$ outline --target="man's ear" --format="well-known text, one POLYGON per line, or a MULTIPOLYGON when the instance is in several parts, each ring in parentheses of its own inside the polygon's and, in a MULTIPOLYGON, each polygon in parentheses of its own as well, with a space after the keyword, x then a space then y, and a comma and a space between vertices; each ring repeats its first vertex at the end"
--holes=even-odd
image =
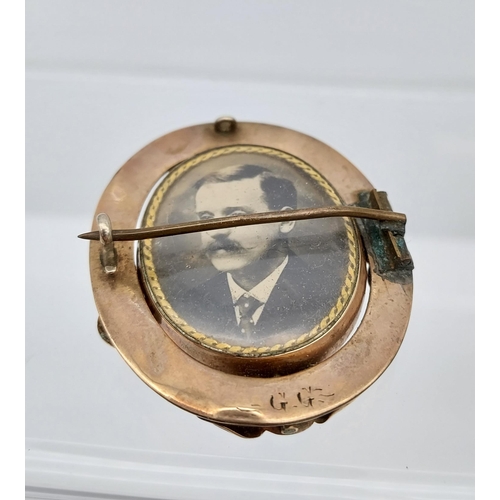
MULTIPOLYGON (((291 232, 295 225, 296 221, 286 221, 281 223, 280 224, 280 232, 284 234, 289 234, 287 233, 291 232)), ((281 209, 281 211, 289 210, 293 210, 293 208, 288 206, 286 206, 281 209)))

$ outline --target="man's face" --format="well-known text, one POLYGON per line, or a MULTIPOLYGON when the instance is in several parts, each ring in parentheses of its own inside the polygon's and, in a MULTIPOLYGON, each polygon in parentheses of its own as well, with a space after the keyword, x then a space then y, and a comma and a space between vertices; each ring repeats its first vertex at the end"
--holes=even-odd
MULTIPOLYGON (((215 230, 201 233, 203 249, 216 269, 225 272, 229 272, 242 269, 263 258, 282 232, 282 225, 275 223, 239 227, 215 230)), ((224 182, 214 182, 202 185, 198 191, 195 198, 196 211, 200 219, 208 219, 238 215, 242 215, 269 211, 269 207, 264 199, 264 194, 260 186, 260 177, 224 182)))

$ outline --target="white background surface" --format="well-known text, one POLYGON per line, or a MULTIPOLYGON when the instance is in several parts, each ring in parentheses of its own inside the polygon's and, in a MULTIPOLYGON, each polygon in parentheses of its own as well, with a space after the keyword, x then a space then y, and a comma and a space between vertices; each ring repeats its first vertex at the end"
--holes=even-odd
POLYGON ((27 2, 26 198, 27 202, 26 273, 26 477, 28 498, 179 498, 364 498, 473 499, 474 447, 474 307, 473 254, 474 116, 473 1, 464 1, 232 1, 31 1, 27 2), (278 124, 304 132, 328 143, 356 164, 379 190, 387 190, 394 208, 408 215, 407 242, 416 264, 414 310, 405 341, 391 368, 366 393, 329 421, 294 437, 264 435, 256 440, 241 440, 168 404, 145 386, 95 331, 96 314, 88 276, 87 245, 75 236, 88 229, 100 194, 116 170, 143 145, 173 129, 209 121, 228 113, 240 120, 278 124))

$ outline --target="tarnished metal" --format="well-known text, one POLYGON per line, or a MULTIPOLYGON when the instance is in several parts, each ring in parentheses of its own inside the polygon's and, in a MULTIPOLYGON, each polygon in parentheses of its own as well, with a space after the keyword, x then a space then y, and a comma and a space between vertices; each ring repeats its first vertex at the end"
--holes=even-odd
MULTIPOLYGON (((404 240, 405 226, 400 224, 394 224, 389 221, 377 221, 364 219, 358 221, 367 251, 373 258, 373 271, 391 281, 412 281, 411 271, 414 267, 412 259, 404 240)), ((360 206, 391 211, 391 206, 388 200, 387 193, 374 190, 369 191, 363 191, 358 194, 360 206)))

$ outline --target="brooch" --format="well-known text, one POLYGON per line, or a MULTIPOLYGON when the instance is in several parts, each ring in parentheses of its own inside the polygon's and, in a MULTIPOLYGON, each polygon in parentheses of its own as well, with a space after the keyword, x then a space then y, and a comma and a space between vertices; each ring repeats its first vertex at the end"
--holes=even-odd
POLYGON ((322 423, 368 388, 392 362, 403 340, 411 312, 413 263, 404 240, 406 216, 391 209, 386 193, 376 190, 356 167, 329 146, 307 135, 281 127, 252 123, 239 123, 226 116, 213 123, 193 126, 167 134, 143 148, 120 169, 104 191, 97 208, 93 231, 79 236, 90 241, 90 272, 98 316, 98 331, 147 385, 173 404, 242 437, 256 437, 267 431, 283 435, 299 433, 314 423, 322 423))

